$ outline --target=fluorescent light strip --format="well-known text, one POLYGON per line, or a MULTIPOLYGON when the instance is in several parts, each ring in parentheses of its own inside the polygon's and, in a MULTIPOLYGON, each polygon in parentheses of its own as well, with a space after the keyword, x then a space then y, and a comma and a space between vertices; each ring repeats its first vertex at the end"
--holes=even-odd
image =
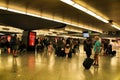
POLYGON ((73 38, 83 39, 87 39, 83 37, 82 37, 70 36, 73 38))
POLYGON ((76 8, 85 12, 89 11, 87 9, 83 7, 78 4, 73 4, 72 6, 76 8))
POLYGON ((0 25, 0 31, 11 32, 15 32, 22 33, 24 31, 21 29, 15 28, 10 26, 6 26, 0 25), (7 28, 9 30, 4 30, 3 28, 7 28))
MULTIPOLYGON (((92 29, 90 28, 81 26, 74 24, 69 23, 61 20, 57 20, 50 18, 42 16, 36 15, 37 14, 28 13, 21 11, 9 8, 3 7, 0 6, 0 9, 5 10, 7 10, 13 12, 27 15, 39 18, 41 18, 54 21, 57 22, 62 23, 73 26, 86 29, 88 30, 97 31, 95 32, 100 32, 101 34, 102 30, 98 30, 93 28, 92 29)), ((75 4, 73 3, 69 2, 72 4, 75 4)), ((72 0, 67 0, 70 1, 72 0)))
POLYGON ((100 30, 90 27, 91 28, 81 26, 74 24, 70 24, 73 26, 75 26, 79 28, 83 28, 89 30, 97 32, 102 33, 102 30, 100 30))
POLYGON ((50 29, 48 30, 52 32, 63 33, 68 33, 64 30, 56 29, 50 29))
POLYGON ((3 10, 7 10, 7 8, 5 7, 0 6, 0 9, 3 10))
POLYGON ((114 25, 110 25, 113 27, 119 30, 120 30, 120 27, 117 26, 113 24, 114 25))
POLYGON ((56 35, 59 37, 64 37, 69 38, 67 37, 74 38, 85 39, 87 39, 83 37, 79 37, 67 35, 56 35))
POLYGON ((75 3, 71 0, 61 0, 61 1, 74 7, 92 16, 106 23, 109 23, 109 21, 105 19, 91 11, 80 5, 76 3, 75 3))
POLYGON ((66 31, 76 32, 81 33, 83 32, 78 30, 66 29, 66 31))
POLYGON ((75 32, 82 33, 82 30, 78 29, 71 28, 67 27, 65 27, 65 30, 68 31, 75 32))
POLYGON ((26 14, 26 12, 21 11, 13 9, 8 8, 7 10, 11 12, 19 13, 22 14, 26 14))
POLYGON ((72 1, 70 0, 69 0, 61 0, 61 1, 70 5, 76 4, 72 1))

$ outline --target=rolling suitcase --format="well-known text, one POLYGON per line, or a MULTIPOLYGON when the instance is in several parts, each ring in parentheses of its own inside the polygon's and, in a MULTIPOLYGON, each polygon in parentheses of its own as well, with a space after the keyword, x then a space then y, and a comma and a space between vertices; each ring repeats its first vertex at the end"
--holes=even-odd
POLYGON ((116 55, 116 51, 112 51, 112 54, 113 56, 116 55))
POLYGON ((89 69, 93 63, 94 61, 94 60, 90 58, 86 58, 83 63, 83 67, 84 65, 85 69, 89 69))

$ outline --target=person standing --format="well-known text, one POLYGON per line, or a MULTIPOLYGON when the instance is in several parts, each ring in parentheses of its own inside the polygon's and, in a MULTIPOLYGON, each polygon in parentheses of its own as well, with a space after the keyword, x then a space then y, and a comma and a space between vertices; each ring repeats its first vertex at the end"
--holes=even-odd
POLYGON ((99 55, 100 51, 101 43, 99 40, 99 36, 95 36, 95 41, 96 39, 94 47, 94 54, 95 52, 94 57, 94 65, 99 66, 99 55))
POLYGON ((66 58, 68 58, 68 56, 70 53, 70 44, 66 44, 65 48, 64 52, 65 50, 66 58))
POLYGON ((109 41, 108 40, 104 40, 104 55, 107 55, 107 51, 109 43, 109 41))
POLYGON ((85 50, 87 58, 91 58, 90 57, 92 53, 92 42, 90 38, 87 38, 85 46, 85 50))
POLYGON ((12 44, 13 56, 16 57, 17 57, 18 50, 19 44, 19 39, 18 39, 16 34, 15 34, 12 39, 12 44))

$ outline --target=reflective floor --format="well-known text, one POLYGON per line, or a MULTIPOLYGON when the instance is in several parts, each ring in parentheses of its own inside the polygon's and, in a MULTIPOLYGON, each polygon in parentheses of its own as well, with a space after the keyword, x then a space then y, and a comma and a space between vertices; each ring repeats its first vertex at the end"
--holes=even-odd
MULTIPOLYGON (((118 51, 116 56, 113 57, 109 56, 103 56, 101 53, 99 60, 100 60, 100 64, 99 67, 90 66, 92 67, 88 70, 85 70, 82 64, 82 63, 86 56, 83 52, 81 52, 75 55, 70 59, 68 59, 60 57, 55 56, 54 53, 35 53, 35 52, 19 54, 19 56, 18 57, 14 57, 11 55, 5 54, 7 53, 2 53, 0 56, 0 80, 120 80, 120 58, 119 51, 118 51)), ((93 58, 93 55, 92 56, 93 58)))

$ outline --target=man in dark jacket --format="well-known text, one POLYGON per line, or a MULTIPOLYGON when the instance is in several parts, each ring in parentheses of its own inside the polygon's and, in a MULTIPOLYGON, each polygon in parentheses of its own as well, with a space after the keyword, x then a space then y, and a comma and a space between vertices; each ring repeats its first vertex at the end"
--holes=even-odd
POLYGON ((87 38, 86 42, 84 46, 84 50, 85 50, 87 58, 91 58, 90 57, 92 53, 92 42, 90 38, 87 38))

